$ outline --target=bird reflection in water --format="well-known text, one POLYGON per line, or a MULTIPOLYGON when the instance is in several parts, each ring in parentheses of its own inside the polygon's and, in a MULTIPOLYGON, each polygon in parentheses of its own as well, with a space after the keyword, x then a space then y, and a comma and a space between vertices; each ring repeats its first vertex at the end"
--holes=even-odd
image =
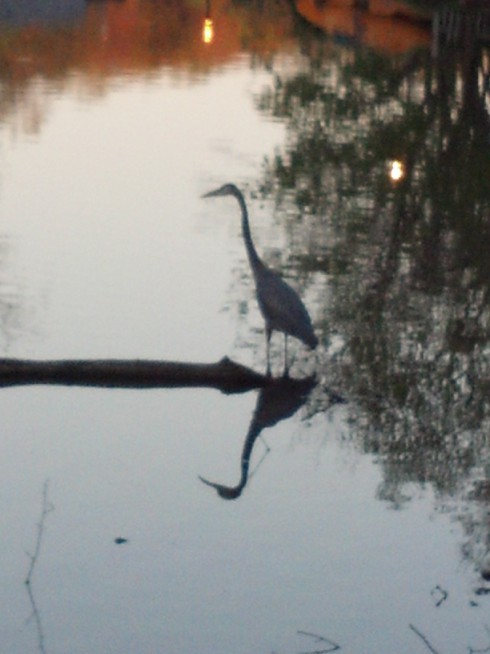
POLYGON ((299 380, 288 378, 281 378, 273 380, 259 392, 255 409, 244 444, 241 456, 241 475, 239 483, 235 486, 228 486, 212 482, 200 476, 199 479, 204 483, 216 489, 219 496, 228 500, 237 499, 241 494, 251 476, 249 472, 253 447, 263 429, 274 426, 281 421, 293 416, 306 402, 317 382, 311 378, 299 380))

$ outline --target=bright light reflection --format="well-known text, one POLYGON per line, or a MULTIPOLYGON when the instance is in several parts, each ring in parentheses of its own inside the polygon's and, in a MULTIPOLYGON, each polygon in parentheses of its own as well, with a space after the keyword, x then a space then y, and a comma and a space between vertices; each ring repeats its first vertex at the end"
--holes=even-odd
POLYGON ((389 174, 391 179, 396 182, 400 181, 404 177, 405 173, 404 167, 402 162, 398 160, 395 160, 390 163, 390 170, 389 174))
POLYGON ((209 18, 205 18, 204 20, 202 34, 202 39, 205 44, 208 44, 212 42, 214 37, 214 32, 213 21, 209 18))

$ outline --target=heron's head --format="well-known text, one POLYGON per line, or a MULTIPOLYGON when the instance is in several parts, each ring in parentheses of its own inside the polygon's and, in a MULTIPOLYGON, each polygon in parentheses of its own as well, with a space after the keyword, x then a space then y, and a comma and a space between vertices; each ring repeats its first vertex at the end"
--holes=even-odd
POLYGON ((241 494, 242 490, 242 486, 234 487, 230 487, 223 485, 214 483, 207 480, 200 476, 199 475, 199 479, 205 484, 213 488, 217 491, 218 495, 224 499, 230 500, 237 499, 241 494))
POLYGON ((220 187, 203 195, 202 198, 216 197, 227 196, 233 196, 237 197, 239 193, 238 188, 234 184, 228 183, 220 187))

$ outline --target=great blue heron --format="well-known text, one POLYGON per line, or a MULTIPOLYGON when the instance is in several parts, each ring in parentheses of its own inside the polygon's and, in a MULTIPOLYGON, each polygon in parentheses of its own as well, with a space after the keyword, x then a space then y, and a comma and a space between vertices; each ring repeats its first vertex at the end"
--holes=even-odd
POLYGON ((227 196, 233 196, 239 203, 241 210, 241 216, 242 232, 248 257, 255 281, 258 304, 265 321, 267 368, 267 375, 270 375, 270 341, 273 330, 284 333, 284 376, 288 375, 287 348, 287 339, 288 335, 296 337, 312 349, 316 348, 318 341, 313 329, 310 317, 303 303, 297 293, 278 274, 267 267, 262 261, 258 255, 252 239, 249 223, 247 207, 243 196, 239 189, 233 184, 226 184, 202 196, 205 198, 227 196))

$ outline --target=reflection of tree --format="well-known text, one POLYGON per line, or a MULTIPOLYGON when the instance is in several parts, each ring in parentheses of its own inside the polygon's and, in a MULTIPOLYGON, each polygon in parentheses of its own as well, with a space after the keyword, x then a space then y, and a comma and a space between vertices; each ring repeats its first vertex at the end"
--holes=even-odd
POLYGON ((406 500, 407 482, 430 482, 440 494, 454 494, 466 486, 489 483, 490 445, 489 441, 490 339, 490 185, 488 58, 475 43, 462 52, 454 51, 435 61, 425 52, 387 61, 367 51, 333 50, 328 42, 319 40, 305 47, 304 69, 292 75, 276 73, 275 86, 258 100, 262 109, 286 120, 289 126, 289 146, 268 163, 268 188, 275 190, 278 202, 289 208, 287 228, 292 232, 299 217, 315 232, 305 266, 312 271, 326 273, 331 290, 331 304, 324 308, 330 331, 344 345, 334 361, 338 383, 357 397, 359 437, 363 448, 376 454, 385 471, 379 495, 397 504, 406 500), (387 162, 396 158, 405 162, 406 177, 396 185, 387 177, 387 162))
MULTIPOLYGON (((215 37, 210 48, 200 38, 205 7, 205 0, 126 0, 122 2, 90 2, 77 22, 66 24, 39 22, 23 25, 20 19, 15 27, 0 24, 0 123, 12 117, 21 122, 20 128, 35 132, 41 127, 46 111, 46 102, 52 102, 53 90, 58 93, 77 82, 86 96, 98 97, 113 88, 112 80, 117 76, 148 75, 163 70, 173 75, 195 77, 240 55, 244 49, 263 59, 268 59, 291 38, 293 22, 291 9, 287 0, 271 3, 255 2, 246 4, 230 0, 213 0, 212 6, 215 37)), ((56 6, 63 16, 67 9, 60 1, 56 6)), ((51 13, 57 9, 49 3, 51 13)), ((69 0, 78 6, 80 0, 69 0)))

